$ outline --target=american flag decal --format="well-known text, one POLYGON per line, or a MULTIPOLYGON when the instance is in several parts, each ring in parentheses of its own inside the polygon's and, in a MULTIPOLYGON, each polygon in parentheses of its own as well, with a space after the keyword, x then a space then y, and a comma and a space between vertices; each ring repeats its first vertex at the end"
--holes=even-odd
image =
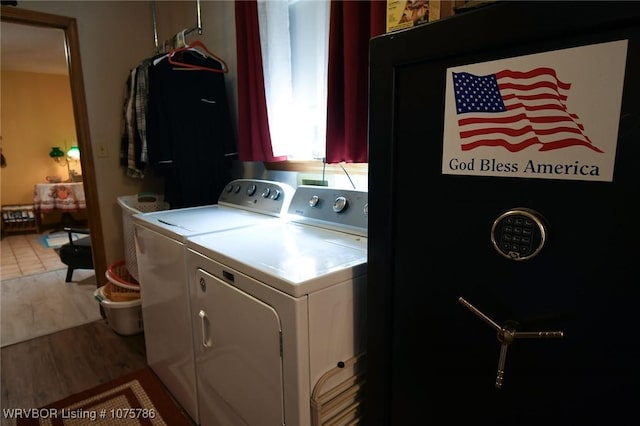
POLYGON ((488 147, 502 147, 512 152, 518 152, 535 145, 539 146, 538 151, 550 151, 572 146, 584 146, 596 152, 603 153, 601 149, 593 145, 577 115, 569 112, 566 105, 571 84, 559 80, 554 69, 542 67, 526 72, 503 70, 491 75, 479 76, 465 72, 453 73, 453 79, 457 117, 462 151, 469 151, 481 146, 488 147))

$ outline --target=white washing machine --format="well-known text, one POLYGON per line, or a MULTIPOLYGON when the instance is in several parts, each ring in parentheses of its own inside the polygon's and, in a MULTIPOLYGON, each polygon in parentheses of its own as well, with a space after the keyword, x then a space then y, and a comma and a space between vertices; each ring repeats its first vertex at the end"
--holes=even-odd
POLYGON ((282 213, 286 213, 294 191, 289 185, 270 181, 250 179, 238 179, 229 183, 219 196, 218 204, 205 206, 137 214, 132 217, 134 223, 136 252, 137 258, 147 362, 177 400, 197 424, 199 417, 190 305, 186 264, 186 239, 191 236, 244 227, 279 219, 282 213))
POLYGON ((362 379, 357 362, 365 350, 367 258, 367 192, 310 186, 298 186, 292 199, 286 221, 274 221, 250 227, 188 238, 187 242, 193 328, 194 334, 201 425, 306 426, 339 416, 357 416, 362 379))

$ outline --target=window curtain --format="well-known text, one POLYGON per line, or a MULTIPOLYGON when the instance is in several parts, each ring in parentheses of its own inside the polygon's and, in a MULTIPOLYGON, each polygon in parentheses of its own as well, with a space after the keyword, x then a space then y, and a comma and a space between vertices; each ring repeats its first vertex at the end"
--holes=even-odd
POLYGON ((235 10, 237 49, 238 106, 239 116, 238 137, 239 161, 273 162, 287 160, 286 156, 274 157, 270 138, 266 101, 258 18, 258 8, 256 0, 235 1, 235 10))
MULTIPOLYGON (((326 161, 330 163, 347 162, 367 163, 367 151, 368 107, 368 62, 369 38, 385 32, 386 0, 332 0, 330 17, 326 161)), ((259 30, 257 0, 235 1, 237 50, 239 129, 238 133, 239 157, 240 161, 255 161, 271 162, 287 160, 285 156, 274 156, 269 131, 259 30)))
POLYGON ((259 23, 265 93, 272 151, 276 156, 289 154, 288 149, 292 143, 290 139, 301 133, 291 128, 296 125, 296 120, 292 120, 290 113, 293 107, 292 81, 291 72, 292 63, 290 47, 289 1, 257 0, 258 8, 259 23))
POLYGON ((326 149, 326 163, 346 162, 351 163, 368 163, 368 106, 369 42, 370 38, 384 33, 386 28, 386 0, 358 1, 332 0, 330 16, 328 84, 326 149))

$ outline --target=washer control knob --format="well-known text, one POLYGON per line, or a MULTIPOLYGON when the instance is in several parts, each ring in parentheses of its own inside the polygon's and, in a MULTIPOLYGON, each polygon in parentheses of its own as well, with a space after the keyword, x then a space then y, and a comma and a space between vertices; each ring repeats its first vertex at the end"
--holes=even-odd
POLYGON ((229 184, 230 185, 227 185, 225 189, 227 193, 230 193, 233 189, 233 185, 229 184))
POLYGON ((309 206, 312 207, 316 207, 318 204, 320 200, 318 196, 317 195, 313 195, 310 199, 309 202, 309 206))
POLYGON ((268 198, 270 194, 271 191, 269 187, 265 188, 261 195, 264 198, 268 198))
POLYGON ((238 184, 236 184, 233 189, 234 193, 239 193, 239 192, 241 188, 242 187, 238 184))
POLYGON ((348 203, 346 198, 343 196, 339 196, 334 200, 333 207, 333 211, 337 213, 339 213, 343 211, 347 208, 348 203))
POLYGON ((247 195, 249 196, 253 196, 257 189, 257 186, 254 184, 250 184, 247 190, 247 195))
POLYGON ((271 198, 273 200, 278 200, 281 194, 280 190, 276 189, 274 189, 272 193, 271 198))

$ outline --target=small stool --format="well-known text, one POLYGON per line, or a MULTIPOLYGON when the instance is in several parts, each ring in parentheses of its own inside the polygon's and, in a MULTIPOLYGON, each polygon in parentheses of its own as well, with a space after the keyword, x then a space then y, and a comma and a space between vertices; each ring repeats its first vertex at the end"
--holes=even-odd
POLYGON ((92 252, 91 240, 90 236, 83 237, 73 242, 73 233, 85 234, 89 234, 89 229, 71 228, 64 228, 69 237, 69 243, 64 244, 57 250, 62 262, 68 266, 65 282, 71 282, 73 273, 75 269, 94 269, 94 265, 93 261, 92 252))

